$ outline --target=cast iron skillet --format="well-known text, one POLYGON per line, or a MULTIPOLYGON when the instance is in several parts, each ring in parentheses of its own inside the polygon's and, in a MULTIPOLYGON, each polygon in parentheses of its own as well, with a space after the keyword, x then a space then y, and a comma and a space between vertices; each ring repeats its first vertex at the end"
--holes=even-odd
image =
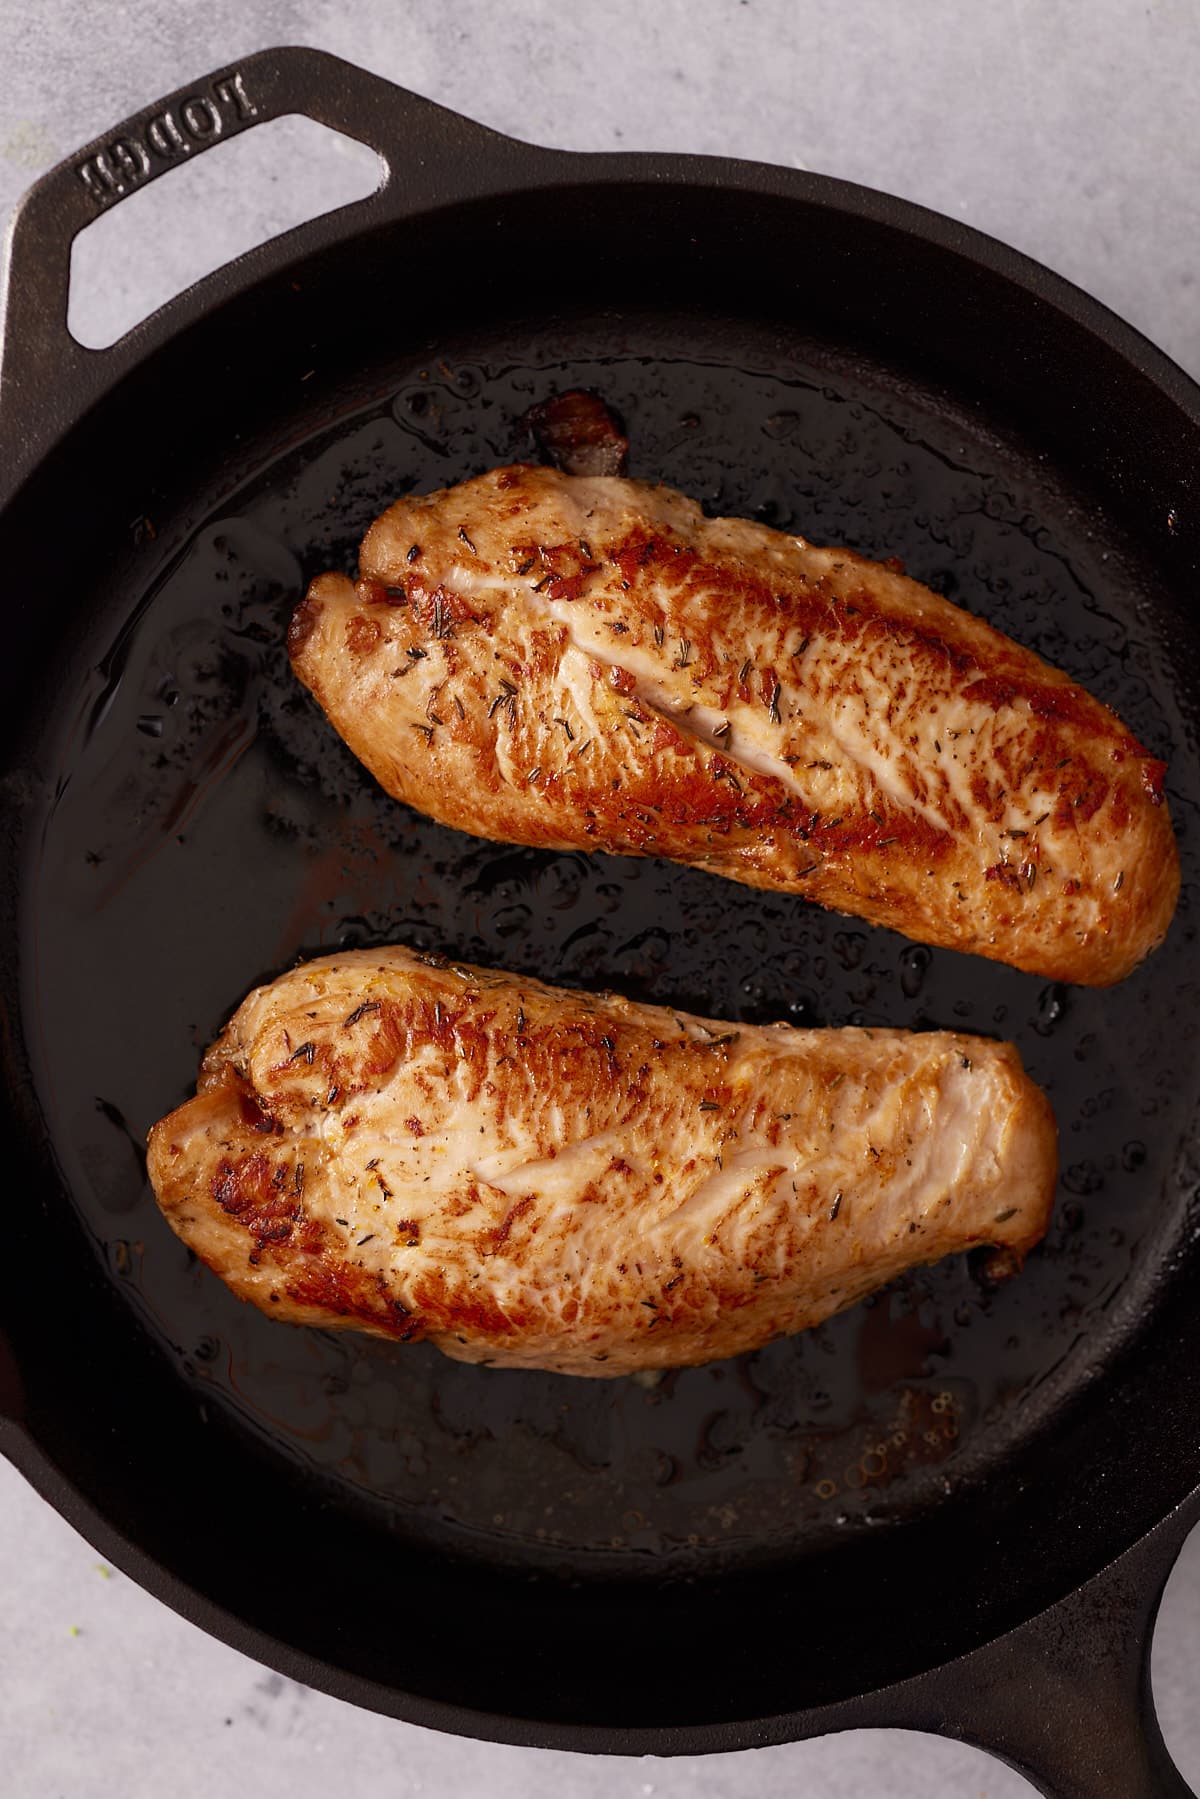
POLYGON ((1081 293, 983 237, 903 203, 823 178, 711 158, 564 155, 506 140, 328 56, 294 48, 264 53, 158 103, 47 176, 22 203, 12 240, 0 394, 7 647, 2 669, 6 1208, 0 1384, 4 1452, 112 1560, 192 1620, 288 1674, 396 1717, 507 1741, 629 1753, 730 1749, 871 1723, 938 1729, 993 1749, 1054 1795, 1184 1794, 1153 1719, 1146 1649, 1163 1580, 1200 1504, 1195 931, 1200 393, 1163 357, 1081 293), (383 800, 287 673, 282 627, 309 576, 352 563, 361 530, 389 498, 534 453, 520 420, 531 403, 574 384, 597 388, 626 421, 633 474, 667 479, 706 503, 889 556, 1074 672, 1167 758, 1186 887, 1168 944, 1114 992, 1068 990, 654 861, 544 854, 470 841, 383 800), (306 952, 393 939, 736 1018, 963 1027, 1012 1037, 1054 1100, 1062 1134, 1063 1185, 1047 1243, 1009 1286, 964 1259, 918 1273, 818 1332, 652 1385, 470 1370, 430 1351, 277 1326, 234 1301, 165 1229, 143 1180, 143 1133, 190 1089, 200 1051, 250 986, 306 952), (103 354, 80 350, 65 330, 70 239, 100 208, 218 137, 293 111, 362 138, 388 166, 376 195, 278 239, 199 285, 103 354))

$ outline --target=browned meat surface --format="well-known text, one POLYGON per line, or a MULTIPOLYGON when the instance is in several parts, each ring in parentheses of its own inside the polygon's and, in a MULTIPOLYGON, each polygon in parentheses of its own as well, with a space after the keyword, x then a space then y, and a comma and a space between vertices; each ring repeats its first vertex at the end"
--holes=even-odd
POLYGON ((1163 769, 1099 701, 988 625, 889 568, 742 520, 709 520, 679 493, 621 479, 515 466, 390 508, 365 537, 359 582, 320 576, 292 620, 292 663, 344 738, 390 794, 466 832, 518 843, 671 857, 753 885, 790 891, 926 941, 991 957, 1050 978, 1105 986, 1127 974, 1165 935, 1179 892, 1178 856, 1163 794, 1163 769))
POLYGON ((390 949, 333 956, 296 969, 248 997, 205 1059, 197 1094, 150 1132, 149 1170, 159 1204, 178 1235, 241 1296, 281 1319, 431 1340, 459 1360, 597 1375, 704 1361, 742 1351, 823 1320, 909 1267, 982 1244, 1004 1245, 1018 1259, 1045 1231, 1055 1183, 1055 1129, 1049 1106, 1011 1047, 957 1034, 727 1026, 608 996, 590 996, 390 949))
POLYGON ((623 474, 629 443, 606 404, 590 390, 574 389, 556 395, 531 409, 525 420, 543 453, 555 467, 570 475, 591 476, 623 474))

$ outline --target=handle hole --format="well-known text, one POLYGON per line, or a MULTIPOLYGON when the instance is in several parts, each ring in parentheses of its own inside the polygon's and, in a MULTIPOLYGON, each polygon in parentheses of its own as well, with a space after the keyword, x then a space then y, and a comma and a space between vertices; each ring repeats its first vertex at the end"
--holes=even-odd
POLYGON ((1197 1637, 1200 1632, 1200 1524, 1190 1532, 1166 1584, 1153 1638, 1151 1668, 1155 1709, 1167 1748, 1186 1783, 1200 1792, 1200 1720, 1197 1716, 1196 1689, 1197 1637))
POLYGON ((180 292, 228 262, 285 231, 378 191, 387 168, 375 151, 336 130, 295 114, 258 125, 172 170, 95 219, 78 234, 72 246, 67 325, 72 336, 85 348, 105 349, 180 292))

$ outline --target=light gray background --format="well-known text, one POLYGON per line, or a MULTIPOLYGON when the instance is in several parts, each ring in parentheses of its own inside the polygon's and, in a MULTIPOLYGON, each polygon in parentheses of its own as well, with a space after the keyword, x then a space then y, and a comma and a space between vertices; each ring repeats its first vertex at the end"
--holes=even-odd
MULTIPOLYGON (((586 7, 562 0, 336 0, 129 4, 55 0, 41 8, 0 0, 0 208, 6 208, 42 169, 159 94, 253 49, 290 40, 328 48, 508 133, 574 149, 635 148, 720 152, 827 171, 907 196, 993 232, 1082 284, 1200 375, 1200 105, 1200 10, 1184 0, 658 0, 612 0, 586 7)), ((706 1761, 599 1761, 457 1741, 374 1717, 270 1675, 182 1621, 114 1572, 3 1464, 0 1468, 0 1791, 5 1799, 220 1799, 235 1792, 306 1799, 329 1793, 550 1799, 616 1795, 831 1799, 867 1793, 940 1799, 1017 1799, 1031 1790, 1016 1774, 961 1746, 898 1732, 870 1732, 706 1761)), ((289 171, 267 138, 303 128, 284 125, 238 139, 122 206, 77 256, 72 321, 89 342, 102 342, 184 283, 279 227, 362 190, 362 162, 344 150, 289 171)), ((1155 1646, 1155 1681, 1165 1732, 1185 1774, 1200 1787, 1200 1541, 1193 1539, 1171 1581, 1155 1646)))

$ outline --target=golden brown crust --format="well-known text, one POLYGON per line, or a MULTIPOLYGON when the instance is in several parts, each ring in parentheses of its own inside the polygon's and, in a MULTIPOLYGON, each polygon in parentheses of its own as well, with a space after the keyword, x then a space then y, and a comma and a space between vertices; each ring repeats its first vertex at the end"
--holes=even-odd
POLYGON ((609 997, 569 993, 463 965, 437 965, 396 947, 321 959, 250 995, 205 1059, 197 1094, 150 1133, 149 1170, 159 1204, 175 1230, 240 1295, 290 1320, 353 1327, 405 1340, 425 1336, 459 1359, 599 1375, 733 1354, 821 1320, 912 1265, 986 1242, 1024 1254, 1044 1233, 1055 1186, 1055 1130, 1050 1108, 1010 1047, 956 1034, 735 1028, 609 997))
POLYGON ((1167 931, 1179 890, 1178 856, 1163 794, 1163 768, 1100 703, 1037 657, 893 569, 738 520, 707 520, 682 495, 618 479, 577 479, 521 466, 394 506, 367 533, 357 588, 339 576, 320 576, 292 620, 292 664, 351 747, 392 795, 466 832, 530 845, 670 856, 756 886, 787 890, 932 943, 973 951, 1049 977, 1103 986, 1126 975, 1167 931))

